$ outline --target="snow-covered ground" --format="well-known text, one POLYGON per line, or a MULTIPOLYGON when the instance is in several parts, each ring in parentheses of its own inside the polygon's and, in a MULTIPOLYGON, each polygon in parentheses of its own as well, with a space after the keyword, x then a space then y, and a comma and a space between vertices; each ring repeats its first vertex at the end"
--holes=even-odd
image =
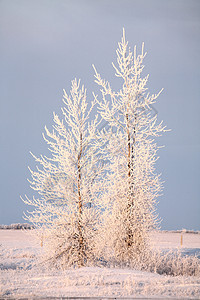
MULTIPOLYGON (((21 230, 0 230, 0 297, 24 298, 45 297, 94 297, 153 298, 189 298, 200 299, 200 277, 187 277, 183 276, 175 277, 160 275, 153 273, 132 270, 127 268, 126 269, 98 267, 85 267, 80 269, 60 270, 45 269, 41 266, 35 265, 35 259, 41 248, 40 244, 31 236, 29 231, 26 233, 21 230)), ((152 235, 152 247, 159 249, 175 249, 180 248, 182 252, 192 255, 195 253, 200 257, 200 234, 188 233, 183 233, 183 245, 181 248, 181 233, 159 232, 152 235)))

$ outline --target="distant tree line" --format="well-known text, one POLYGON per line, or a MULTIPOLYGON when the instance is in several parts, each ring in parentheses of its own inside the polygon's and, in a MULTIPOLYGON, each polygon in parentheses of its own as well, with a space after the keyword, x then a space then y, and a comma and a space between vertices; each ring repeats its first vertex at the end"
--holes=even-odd
POLYGON ((34 225, 33 225, 26 223, 21 223, 23 224, 19 223, 14 223, 16 224, 4 225, 0 225, 0 229, 6 230, 4 229, 14 230, 29 229, 34 229, 34 225))

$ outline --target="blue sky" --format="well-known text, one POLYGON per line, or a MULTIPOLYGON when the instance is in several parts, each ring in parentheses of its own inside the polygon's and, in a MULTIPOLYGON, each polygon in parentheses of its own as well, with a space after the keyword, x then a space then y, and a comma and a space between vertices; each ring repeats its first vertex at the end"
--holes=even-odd
POLYGON ((20 195, 33 195, 26 178, 30 178, 27 166, 36 166, 29 152, 30 151, 37 155, 42 154, 48 154, 47 147, 41 136, 45 125, 51 130, 53 110, 59 114, 62 103, 62 88, 69 90, 73 77, 80 78, 87 88, 88 99, 92 99, 92 90, 99 94, 98 87, 94 84, 93 63, 99 72, 117 88, 118 84, 111 63, 116 61, 115 51, 121 38, 123 26, 126 31, 126 36, 130 46, 136 45, 139 51, 144 40, 146 53, 144 75, 149 73, 150 77, 148 85, 150 93, 155 93, 164 88, 163 92, 155 106, 158 111, 158 119, 163 120, 172 131, 161 138, 158 143, 165 146, 160 152, 160 158, 157 165, 158 172, 162 172, 162 178, 165 182, 163 196, 159 198, 158 213, 163 220, 161 229, 179 229, 183 228, 200 230, 200 199, 199 195, 200 161, 199 153, 200 147, 200 87, 199 83, 200 73, 200 1, 170 0, 94 0, 0 0, 0 141, 0 152, 1 164, 0 183, 1 187, 0 206, 0 224, 23 222, 22 213, 27 209, 20 199, 20 195))

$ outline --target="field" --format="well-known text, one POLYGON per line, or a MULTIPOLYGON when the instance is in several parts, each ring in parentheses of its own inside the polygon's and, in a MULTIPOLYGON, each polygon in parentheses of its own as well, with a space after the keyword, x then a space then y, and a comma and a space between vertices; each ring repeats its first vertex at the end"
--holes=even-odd
MULTIPOLYGON (((87 297, 130 298, 179 298, 200 299, 200 277, 180 276, 174 277, 139 271, 129 269, 90 267, 85 267, 80 269, 58 270, 45 268, 36 264, 36 258, 41 250, 41 245, 30 235, 30 231, 25 232, 22 230, 0 230, 0 299, 5 298, 22 298, 57 297, 61 298, 68 297, 87 297)), ((200 259, 200 233, 183 233, 182 247, 181 244, 181 233, 175 232, 157 232, 152 235, 152 247, 163 250, 171 250, 175 251, 179 248, 183 254, 193 255, 196 254, 200 259)))

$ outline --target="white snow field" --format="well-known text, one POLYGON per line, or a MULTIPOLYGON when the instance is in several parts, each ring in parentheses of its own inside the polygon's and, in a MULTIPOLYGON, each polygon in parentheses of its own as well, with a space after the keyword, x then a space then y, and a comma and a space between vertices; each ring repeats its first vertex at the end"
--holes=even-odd
MULTIPOLYGON (((47 269, 41 266, 35 265, 35 259, 41 250, 41 245, 35 241, 29 231, 25 232, 22 230, 0 230, 0 299, 8 298, 17 299, 24 298, 33 299, 43 297, 75 298, 89 297, 93 298, 98 297, 107 298, 127 298, 131 299, 136 298, 176 298, 200 299, 200 277, 179 276, 175 277, 146 272, 132 270, 127 268, 126 269, 99 267, 85 267, 78 269, 61 270, 47 269)), ((183 247, 180 246, 181 238, 181 233, 163 232, 158 232, 152 235, 152 244, 154 248, 178 250, 177 248, 190 255, 197 254, 200 258, 200 233, 183 233, 183 247)))

